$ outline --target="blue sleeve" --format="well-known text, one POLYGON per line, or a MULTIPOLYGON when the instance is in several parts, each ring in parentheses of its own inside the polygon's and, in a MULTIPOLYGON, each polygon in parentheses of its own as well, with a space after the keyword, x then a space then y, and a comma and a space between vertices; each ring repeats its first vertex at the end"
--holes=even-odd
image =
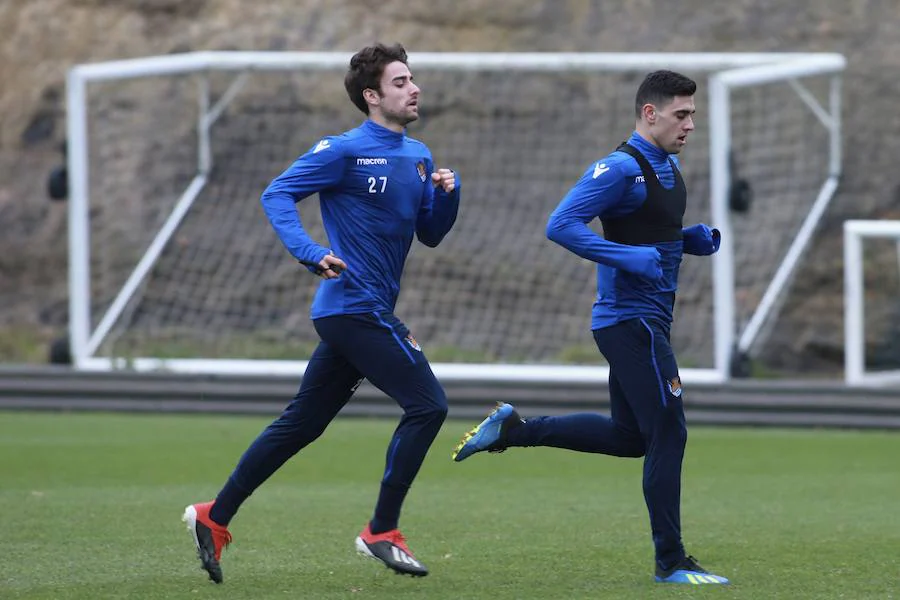
MULTIPOLYGON (((455 189, 448 194, 440 187, 435 188, 431 181, 426 182, 425 189, 416 223, 416 234, 420 242, 430 247, 436 247, 450 230, 454 224, 457 216, 460 197, 461 183, 458 173, 455 173, 455 189)), ((426 171, 429 178, 434 169, 432 160, 426 160, 426 171)))
POLYGON ((683 228, 683 252, 687 254, 703 256, 714 254, 719 249, 721 240, 721 235, 718 229, 712 229, 703 223, 683 228))
POLYGON ((608 241, 589 228, 588 224, 595 218, 613 218, 626 215, 639 208, 643 200, 626 195, 628 181, 618 163, 598 162, 591 166, 563 199, 550 216, 546 230, 547 237, 572 252, 591 261, 639 274, 652 276, 656 271, 653 258, 658 262, 658 252, 653 248, 620 244, 608 241))
POLYGON ((325 138, 299 158, 286 170, 271 182, 261 196, 261 201, 265 214, 285 248, 297 259, 308 266, 316 264, 330 251, 314 241, 304 230, 295 204, 308 196, 334 186, 339 183, 343 175, 345 163, 341 146, 335 138, 325 138))

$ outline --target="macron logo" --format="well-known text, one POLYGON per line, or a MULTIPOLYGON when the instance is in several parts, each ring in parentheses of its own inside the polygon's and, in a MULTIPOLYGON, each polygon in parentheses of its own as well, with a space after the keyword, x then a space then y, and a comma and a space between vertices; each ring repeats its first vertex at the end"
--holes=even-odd
POLYGON ((322 150, 326 149, 330 147, 330 142, 324 139, 319 142, 318 143, 313 150, 313 154, 317 153, 322 150))
POLYGON ((597 163, 594 167, 593 174, 592 178, 595 179, 610 169, 606 166, 605 163, 597 163))
POLYGON ((385 158, 357 158, 356 164, 364 166, 373 165, 387 165, 389 161, 385 158))

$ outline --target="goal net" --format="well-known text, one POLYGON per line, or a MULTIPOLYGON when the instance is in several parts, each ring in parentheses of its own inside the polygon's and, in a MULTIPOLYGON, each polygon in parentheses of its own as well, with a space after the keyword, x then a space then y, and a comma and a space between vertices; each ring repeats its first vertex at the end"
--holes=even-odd
MULTIPOLYGON (((658 68, 674 68, 698 80, 696 129, 680 158, 689 194, 685 223, 706 222, 723 230, 723 250, 713 258, 684 257, 672 339, 686 379, 727 379, 735 355, 763 345, 795 263, 833 191, 840 168, 839 78, 844 66, 843 56, 823 54, 423 54, 410 55, 410 66, 422 91, 420 118, 407 132, 430 146, 437 165, 456 169, 464 186, 457 225, 438 248, 412 247, 396 312, 422 344, 440 377, 606 380, 589 328, 596 283, 594 266, 546 240, 544 230, 550 212, 588 166, 615 148, 634 129, 634 93, 646 72, 658 68)), ((77 66, 68 79, 72 353, 77 366, 90 369, 128 368, 202 372, 297 373, 318 341, 307 312, 318 281, 289 257, 263 216, 258 197, 269 181, 321 138, 357 126, 363 117, 347 98, 342 85, 349 53, 192 53, 77 66)), ((314 238, 327 245, 315 196, 297 205, 305 227, 314 238)))

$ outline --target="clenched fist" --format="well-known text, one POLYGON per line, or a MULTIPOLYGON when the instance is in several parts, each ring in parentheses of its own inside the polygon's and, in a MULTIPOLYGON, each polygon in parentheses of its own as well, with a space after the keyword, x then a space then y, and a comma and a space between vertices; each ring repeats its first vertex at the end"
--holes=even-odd
POLYGON ((432 182, 435 188, 440 187, 447 193, 452 192, 456 186, 455 173, 449 169, 439 169, 431 175, 432 182))

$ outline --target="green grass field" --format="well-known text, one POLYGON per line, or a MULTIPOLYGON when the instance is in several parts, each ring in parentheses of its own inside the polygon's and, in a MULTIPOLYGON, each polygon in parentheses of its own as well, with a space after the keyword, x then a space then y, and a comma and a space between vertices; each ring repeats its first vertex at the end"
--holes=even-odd
POLYGON ((516 449, 501 455, 479 455, 457 465, 448 456, 455 440, 471 423, 447 421, 409 497, 401 525, 414 552, 433 572, 423 580, 400 577, 354 552, 353 540, 370 515, 378 487, 386 444, 394 425, 391 421, 338 419, 320 440, 293 459, 249 500, 231 526, 236 541, 223 555, 224 586, 208 583, 180 517, 185 504, 212 498, 247 444, 270 419, 235 417, 0 412, 0 598, 221 598, 500 599, 787 598, 900 598, 898 555, 900 544, 900 436, 890 433, 692 428, 684 474, 683 526, 687 548, 708 568, 733 580, 733 586, 672 586, 652 583, 652 547, 640 485, 641 462, 548 449, 516 449))

